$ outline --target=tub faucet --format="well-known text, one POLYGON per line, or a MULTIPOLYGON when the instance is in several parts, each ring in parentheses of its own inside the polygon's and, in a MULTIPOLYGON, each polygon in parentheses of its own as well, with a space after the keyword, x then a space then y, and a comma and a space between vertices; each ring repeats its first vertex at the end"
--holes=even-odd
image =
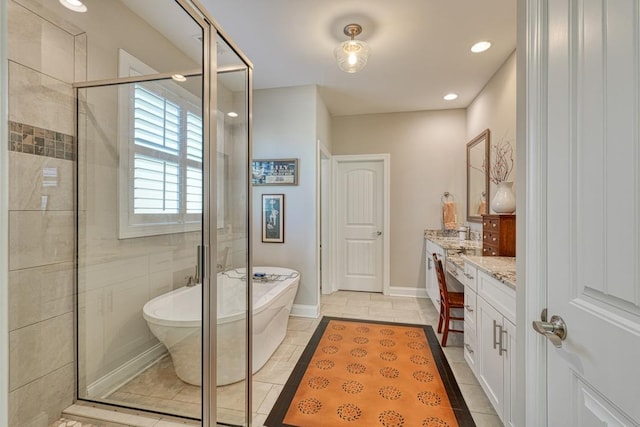
POLYGON ((232 269, 230 254, 232 248, 228 246, 224 248, 224 253, 222 257, 222 262, 220 262, 216 264, 217 272, 225 272, 231 269, 232 269))
POLYGON ((198 270, 197 266, 196 265, 195 271, 195 275, 192 275, 188 276, 186 286, 188 287, 192 287, 198 284, 200 281, 198 270))

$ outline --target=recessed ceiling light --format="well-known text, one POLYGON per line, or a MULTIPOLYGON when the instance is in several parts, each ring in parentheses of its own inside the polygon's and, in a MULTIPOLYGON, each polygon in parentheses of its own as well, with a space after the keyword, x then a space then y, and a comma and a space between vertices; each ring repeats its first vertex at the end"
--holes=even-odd
POLYGON ((449 93, 444 96, 443 99, 449 101, 454 100, 458 98, 458 94, 454 93, 449 93))
POLYGON ((234 118, 238 117, 238 113, 232 111, 227 113, 228 116, 234 118))
POLYGON ((183 75, 179 74, 174 74, 173 76, 172 74, 172 79, 177 82, 184 82, 188 79, 183 75))
POLYGON ((475 53, 479 53, 485 51, 491 47, 491 43, 488 41, 481 41, 476 43, 471 47, 471 51, 475 53))
POLYGON ((78 0, 59 0, 60 4, 69 9, 75 12, 86 12, 87 8, 82 1, 78 0))

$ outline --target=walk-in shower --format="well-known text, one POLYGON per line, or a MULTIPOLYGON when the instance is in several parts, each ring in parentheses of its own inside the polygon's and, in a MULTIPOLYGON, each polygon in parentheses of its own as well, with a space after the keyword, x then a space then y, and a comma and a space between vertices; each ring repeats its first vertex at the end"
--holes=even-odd
MULTIPOLYGON (((76 49, 86 53, 86 77, 74 83, 77 100, 77 399, 206 421, 209 426, 216 421, 232 425, 247 425, 250 415, 249 347, 250 295, 246 280, 237 283, 234 296, 242 314, 233 337, 225 339, 225 346, 233 345, 234 358, 226 358, 223 367, 216 356, 221 343, 217 341, 219 292, 215 292, 217 271, 233 268, 250 271, 248 166, 250 155, 250 64, 217 30, 197 3, 185 0, 125 0, 104 2, 87 2, 88 12, 72 16, 85 35, 76 49), (188 326, 167 338, 163 328, 145 318, 143 307, 151 300, 164 294, 193 294, 194 288, 200 295, 188 326), (216 379, 221 371, 237 372, 232 385, 217 388, 216 379), (234 406, 228 408, 217 404, 217 395, 234 393, 234 406)), ((161 309, 169 317, 180 309, 170 298, 161 309)))

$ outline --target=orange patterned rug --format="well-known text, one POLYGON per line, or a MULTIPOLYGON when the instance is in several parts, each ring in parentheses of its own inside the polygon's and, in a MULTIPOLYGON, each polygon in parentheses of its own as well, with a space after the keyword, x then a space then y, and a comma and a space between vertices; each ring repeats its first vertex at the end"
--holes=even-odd
POLYGON ((431 326, 392 323, 324 317, 306 348, 267 419, 264 425, 268 427, 327 427, 331 426, 384 427, 440 427, 475 426, 464 400, 431 326))

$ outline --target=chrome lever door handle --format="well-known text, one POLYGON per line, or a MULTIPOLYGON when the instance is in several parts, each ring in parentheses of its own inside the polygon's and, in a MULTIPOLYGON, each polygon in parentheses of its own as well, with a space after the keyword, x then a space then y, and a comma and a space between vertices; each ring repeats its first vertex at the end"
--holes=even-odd
POLYGON ((551 317, 550 322, 542 321, 533 321, 532 324, 534 330, 549 339, 554 346, 558 348, 562 348, 562 341, 567 337, 567 329, 566 324, 560 316, 555 315, 551 317))

